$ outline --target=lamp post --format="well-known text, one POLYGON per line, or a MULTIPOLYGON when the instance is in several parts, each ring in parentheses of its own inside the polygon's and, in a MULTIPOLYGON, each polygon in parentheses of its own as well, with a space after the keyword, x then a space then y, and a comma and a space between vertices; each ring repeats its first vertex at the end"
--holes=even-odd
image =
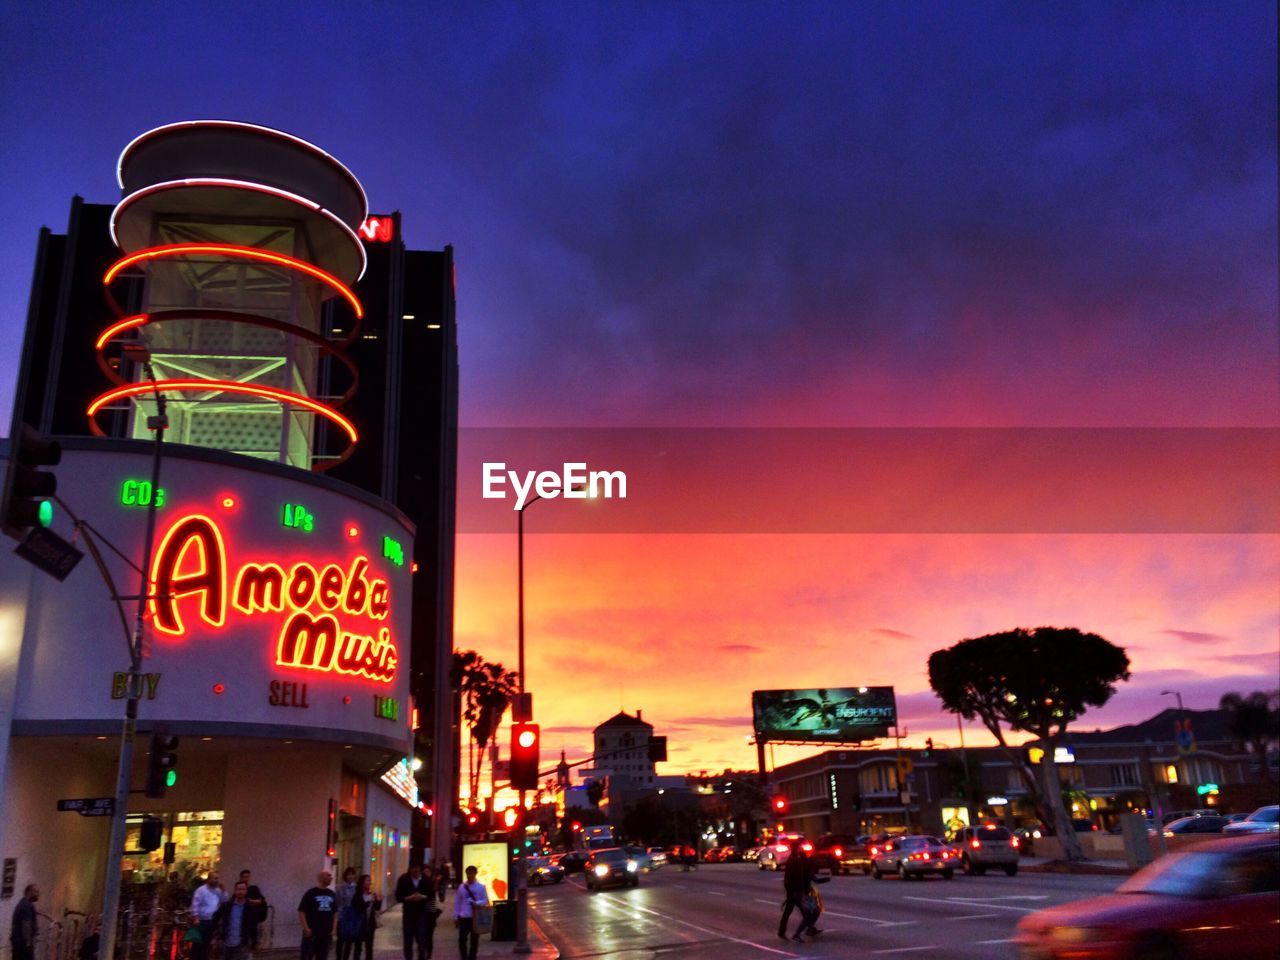
MULTIPOLYGON (((518 694, 517 701, 519 716, 513 710, 513 719, 524 721, 530 720, 532 711, 526 702, 524 626, 524 549, 523 545, 524 523, 524 511, 543 498, 536 494, 518 509, 517 537, 518 557, 518 664, 517 668, 518 694)), ((522 837, 517 850, 516 903, 516 942, 512 952, 519 954, 526 954, 532 952, 528 940, 528 909, 527 858, 522 837)), ((526 799, 525 790, 521 789, 519 793, 519 805, 523 812, 526 799)))

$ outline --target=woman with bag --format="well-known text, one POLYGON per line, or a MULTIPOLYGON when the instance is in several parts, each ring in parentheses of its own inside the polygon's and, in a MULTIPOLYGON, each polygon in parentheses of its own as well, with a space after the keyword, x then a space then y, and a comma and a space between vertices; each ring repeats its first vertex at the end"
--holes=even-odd
POLYGON ((477 868, 469 865, 466 869, 466 881, 459 885, 455 894, 454 917, 459 933, 460 960, 476 960, 480 933, 491 930, 492 916, 486 887, 476 880, 477 868))
POLYGON ((363 946, 367 960, 373 960, 373 941, 375 932, 380 924, 378 919, 382 906, 382 898, 373 893, 371 888, 372 880, 371 875, 365 874, 359 877, 351 904, 346 908, 352 918, 350 943, 354 946, 350 960, 361 960, 361 951, 363 946))

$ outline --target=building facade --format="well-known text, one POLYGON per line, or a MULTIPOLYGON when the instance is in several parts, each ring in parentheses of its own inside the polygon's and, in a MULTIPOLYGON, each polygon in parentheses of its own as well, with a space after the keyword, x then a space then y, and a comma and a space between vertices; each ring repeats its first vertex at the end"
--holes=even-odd
POLYGON ((409 863, 411 838, 429 844, 413 758, 444 742, 421 766, 431 780, 451 781, 448 710, 435 710, 434 688, 451 647, 453 483, 457 388, 452 253, 405 250, 397 217, 370 218, 363 189, 349 170, 318 147, 278 131, 228 121, 200 121, 157 128, 132 141, 120 158, 121 201, 113 206, 74 200, 66 235, 42 229, 13 418, 63 442, 54 533, 99 551, 59 582, 9 553, 0 558, 0 799, 0 851, 21 886, 39 882, 48 905, 92 914, 100 907, 109 819, 59 811, 59 801, 111 796, 127 689, 143 684, 132 783, 141 787, 153 730, 179 737, 177 782, 159 798, 131 794, 124 880, 139 890, 173 871, 183 878, 249 868, 277 912, 270 927, 275 943, 297 942, 296 899, 322 866, 355 867, 385 890, 409 863), (155 511, 141 681, 128 679, 127 639, 138 595, 148 510, 155 511), (150 480, 159 393, 167 416, 158 485, 150 480), (141 824, 159 821, 163 842, 156 851, 140 849, 141 824))

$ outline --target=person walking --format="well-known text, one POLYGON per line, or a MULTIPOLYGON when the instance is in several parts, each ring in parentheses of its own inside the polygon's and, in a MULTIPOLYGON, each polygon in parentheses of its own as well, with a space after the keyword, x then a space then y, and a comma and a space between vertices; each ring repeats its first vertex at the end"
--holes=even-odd
POLYGON ((336 933, 337 937, 337 960, 348 960, 352 947, 352 942, 345 934, 342 921, 345 912, 351 905, 357 891, 356 879, 357 875, 356 868, 348 867, 342 872, 342 882, 336 887, 338 916, 336 933))
POLYGON ((465 872, 466 880, 457 887, 454 899, 454 917, 459 933, 459 950, 461 960, 476 960, 478 950, 479 934, 475 922, 476 908, 489 906, 487 888, 476 880, 477 870, 476 866, 467 866, 465 872))
POLYGON ((198 929, 194 937, 189 930, 187 936, 192 938, 192 960, 208 960, 214 927, 214 917, 227 898, 227 894, 215 871, 210 871, 205 880, 193 893, 190 908, 198 929))
POLYGON ((10 936, 13 960, 34 960, 34 953, 37 936, 37 919, 35 906, 40 894, 39 887, 35 884, 28 884, 24 889, 23 896, 18 902, 13 911, 10 936))
POLYGON ((252 932, 254 925, 254 909, 248 897, 248 884, 239 880, 234 886, 231 898, 221 905, 215 915, 215 927, 223 930, 224 960, 252 960, 251 948, 252 932))
POLYGON ((322 870, 317 876, 317 885, 304 893, 298 905, 298 916, 302 931, 302 936, 300 956, 301 960, 327 960, 332 939, 336 914, 337 896, 330 886, 334 877, 328 870, 322 870))
POLYGON ((243 869, 239 875, 239 882, 246 884, 246 898, 251 909, 248 946, 250 954, 257 949, 259 933, 262 923, 266 920, 268 911, 267 904, 265 897, 259 887, 253 883, 250 869, 243 869))
POLYGON ((382 908, 382 898, 372 891, 372 876, 364 873, 359 878, 356 885, 357 889, 352 902, 348 909, 352 915, 358 915, 360 922, 360 933, 353 941, 352 960, 361 960, 362 946, 367 960, 373 960, 372 952, 375 932, 379 924, 378 917, 382 908))
POLYGON ((825 878, 818 878, 813 864, 803 846, 803 840, 794 840, 784 870, 784 883, 785 899, 777 935, 783 939, 789 939, 786 930, 792 911, 798 908, 801 914, 801 922, 791 940, 802 943, 805 932, 815 935, 822 932, 816 927, 817 911, 810 912, 805 905, 805 899, 809 894, 814 882, 825 882, 825 878))
POLYGON ((436 874, 427 874, 419 860, 413 860, 407 873, 401 876, 396 884, 395 898, 402 906, 402 939, 404 960, 414 960, 414 945, 417 944, 417 960, 425 960, 432 957, 434 933, 440 909, 436 904, 438 899, 443 899, 443 890, 438 887, 436 874))

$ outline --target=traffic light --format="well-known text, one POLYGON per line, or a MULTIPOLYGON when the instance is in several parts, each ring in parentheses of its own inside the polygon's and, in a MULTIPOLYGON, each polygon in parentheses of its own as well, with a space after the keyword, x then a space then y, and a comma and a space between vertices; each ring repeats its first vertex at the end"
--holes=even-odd
POLYGON ((517 722, 512 725, 510 756, 510 783, 512 788, 518 790, 536 790, 539 785, 539 775, 538 771, 540 747, 540 728, 538 724, 530 722, 517 722))
POLYGON ((146 852, 151 852, 161 848, 163 836, 163 821, 149 816, 140 823, 139 844, 139 849, 146 852))
POLYGON ((56 475, 36 468, 57 465, 61 458, 60 443, 46 439, 27 423, 21 423, 15 436, 10 438, 10 450, 0 508, 0 529, 13 539, 22 541, 31 529, 50 527, 53 517, 53 505, 49 498, 55 494, 57 486, 56 475))
POLYGON ((523 827, 523 809, 517 805, 513 805, 504 809, 502 815, 502 822, 505 829, 509 831, 514 831, 523 827))
POLYGON ((781 815, 787 811, 788 807, 788 802, 785 796, 777 795, 772 798, 771 803, 772 810, 777 814, 781 815))
POLYGON ((933 750, 933 742, 931 737, 926 739, 924 749, 921 754, 923 759, 927 759, 930 757, 933 750))
POLYGON ((168 735, 167 730, 157 729, 152 734, 145 791, 145 796, 152 798, 164 798, 168 789, 177 783, 177 749, 179 741, 177 737, 168 735))

